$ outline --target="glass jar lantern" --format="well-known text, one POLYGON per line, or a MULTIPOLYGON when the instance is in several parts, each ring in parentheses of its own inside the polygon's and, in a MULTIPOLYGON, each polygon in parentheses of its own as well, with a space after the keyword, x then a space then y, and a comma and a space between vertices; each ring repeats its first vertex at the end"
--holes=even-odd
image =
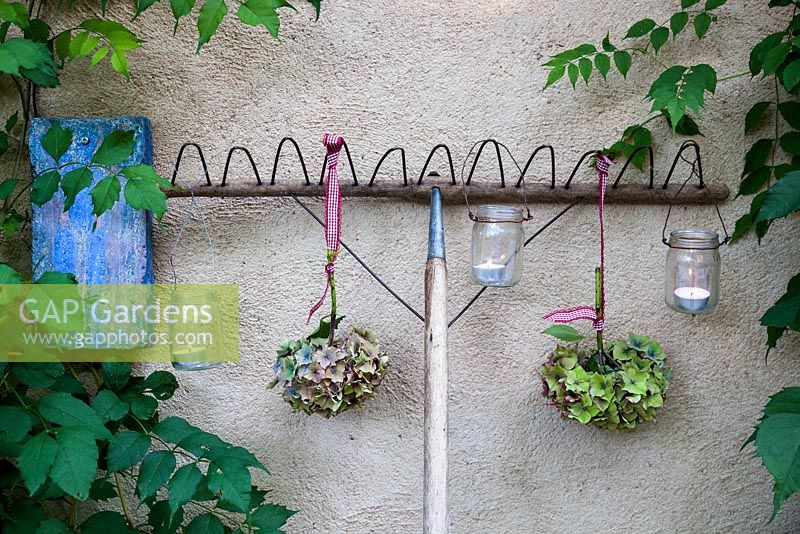
POLYGON ((481 205, 476 208, 472 233, 471 257, 472 261, 472 276, 475 283, 485 286, 498 287, 512 287, 520 281, 523 267, 522 256, 524 233, 522 223, 525 219, 522 208, 496 205, 481 205))
POLYGON ((719 248, 721 243, 717 232, 699 229, 683 229, 672 231, 667 243, 669 247, 666 263, 665 301, 670 308, 681 313, 696 315, 710 313, 718 307, 720 293, 720 259, 719 248))
MULTIPOLYGON (((171 351, 173 368, 179 371, 193 371, 213 369, 220 365, 221 361, 214 361, 213 354, 214 339, 219 344, 222 334, 216 326, 219 321, 214 321, 202 336, 196 335, 196 324, 180 324, 170 328, 171 332, 171 351), (210 344, 206 336, 211 336, 210 344), (188 340, 178 344, 178 340, 188 340)), ((215 294, 206 286, 196 286, 191 292, 186 288, 172 296, 171 303, 176 306, 178 310, 198 310, 204 305, 212 304, 215 300, 215 294)))

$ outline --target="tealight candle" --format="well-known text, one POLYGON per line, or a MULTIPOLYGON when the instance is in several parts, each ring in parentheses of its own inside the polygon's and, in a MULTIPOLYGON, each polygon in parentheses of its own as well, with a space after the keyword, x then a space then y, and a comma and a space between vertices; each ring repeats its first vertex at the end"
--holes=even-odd
POLYGON ((504 276, 503 270, 508 266, 494 262, 490 259, 482 263, 473 266, 473 278, 486 286, 499 285, 507 285, 509 284, 503 280, 508 276, 504 276))
POLYGON ((697 314, 703 312, 709 304, 711 293, 706 289, 695 287, 679 287, 674 290, 675 304, 677 306, 687 313, 692 314, 697 314))

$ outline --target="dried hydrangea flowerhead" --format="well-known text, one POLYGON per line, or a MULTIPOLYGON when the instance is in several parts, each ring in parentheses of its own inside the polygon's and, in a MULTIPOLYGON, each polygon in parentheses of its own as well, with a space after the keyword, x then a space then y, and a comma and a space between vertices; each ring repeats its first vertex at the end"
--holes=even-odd
POLYGON ((637 424, 654 420, 657 409, 663 405, 671 376, 671 369, 666 364, 666 358, 659 344, 645 336, 639 336, 631 334, 627 340, 620 340, 604 345, 605 358, 601 359, 597 355, 582 350, 576 345, 558 345, 540 369, 543 385, 543 391, 549 405, 556 406, 564 418, 575 419, 583 424, 608 429, 633 429, 637 424), (600 362, 604 362, 604 369, 599 369, 600 362))
POLYGON ((389 357, 381 351, 375 332, 356 326, 350 335, 329 347, 327 341, 325 323, 321 321, 319 329, 302 340, 284 342, 277 351, 277 359, 272 369, 274 376, 268 387, 282 386, 284 399, 296 410, 310 414, 317 413, 327 417, 331 417, 362 404, 365 400, 374 396, 389 366, 389 357))

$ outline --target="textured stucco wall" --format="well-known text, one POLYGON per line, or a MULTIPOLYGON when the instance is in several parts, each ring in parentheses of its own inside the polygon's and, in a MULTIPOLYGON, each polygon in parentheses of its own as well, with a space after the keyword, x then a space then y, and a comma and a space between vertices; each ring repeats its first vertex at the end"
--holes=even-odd
MULTIPOLYGON (((526 272, 518 288, 488 292, 451 332, 451 511, 453 532, 793 532, 800 524, 800 501, 792 499, 772 526, 765 525, 772 502, 769 475, 748 452, 738 452, 768 395, 783 386, 800 384, 797 336, 786 339, 766 364, 763 357, 764 332, 756 320, 798 268, 798 244, 783 245, 798 229, 798 222, 777 224, 760 248, 753 240, 723 250, 723 301, 716 315, 695 319, 670 312, 662 302, 664 248, 659 242, 665 207, 613 206, 608 209, 608 334, 646 333, 662 341, 676 372, 669 399, 657 422, 627 434, 598 431, 563 421, 542 402, 536 368, 553 342, 538 333, 546 326, 539 317, 558 306, 590 302, 596 250, 594 206, 576 208, 526 250, 526 272)), ((145 115, 152 119, 157 167, 166 174, 181 142, 194 139, 206 146, 213 173, 219 177, 229 145, 249 145, 262 168, 269 169, 274 147, 283 135, 294 135, 310 155, 326 129, 345 134, 364 173, 389 146, 405 145, 412 175, 436 142, 448 142, 460 158, 474 140, 491 136, 505 141, 520 157, 545 140, 557 146, 561 176, 583 150, 611 142, 622 127, 647 113, 641 98, 654 69, 637 61, 626 84, 617 77, 575 92, 565 84, 543 93, 545 71, 539 66, 549 54, 587 39, 597 41, 607 29, 620 37, 631 22, 646 16, 665 20, 676 2, 545 0, 324 2, 322 18, 315 24, 309 6, 285 14, 281 44, 228 20, 199 57, 193 54, 196 29, 184 21, 176 38, 168 37, 172 23, 167 5, 154 6, 133 25, 148 44, 130 58, 133 81, 128 84, 104 65, 89 75, 76 65, 63 77, 64 89, 41 92, 42 114, 145 115)), ((421 529, 422 457, 422 325, 344 254, 337 265, 341 311, 379 331, 394 364, 379 396, 364 409, 331 420, 292 414, 277 392, 264 389, 274 349, 284 337, 303 334, 306 311, 322 290, 323 239, 320 227, 288 199, 200 200, 210 219, 219 253, 218 273, 211 273, 211 256, 198 225, 184 238, 176 258, 180 281, 241 283, 242 361, 213 372, 181 375, 182 389, 168 408, 251 448, 266 461, 274 476, 262 479, 277 500, 301 511, 289 522, 289 532, 413 532, 421 529)), ((347 201, 343 237, 419 310, 423 308, 422 281, 428 215, 425 206, 381 201, 347 201)), ((747 142, 742 133, 742 117, 753 101, 771 98, 769 85, 741 78, 721 84, 702 120, 706 135, 702 140, 707 178, 736 186, 747 142)), ((719 11, 720 20, 700 46, 686 36, 665 48, 665 62, 712 63, 722 75, 745 70, 748 49, 775 24, 761 1, 733 0, 719 11)), ((464 209, 452 207, 445 214, 452 312, 460 308, 474 292, 466 270, 470 227, 464 209)), ((168 253, 189 212, 187 200, 172 200, 161 231, 154 232, 157 280, 169 280, 168 253)), ((715 226, 712 208, 676 209, 675 222, 715 226)), ((661 177, 678 143, 659 125, 657 166, 661 177)), ((535 205, 531 232, 561 208, 535 205)), ((279 180, 300 180, 292 155, 282 161, 279 180)), ((722 206, 730 226, 747 205, 741 200, 722 206)), ((323 151, 318 150, 310 165, 317 172, 323 151)))

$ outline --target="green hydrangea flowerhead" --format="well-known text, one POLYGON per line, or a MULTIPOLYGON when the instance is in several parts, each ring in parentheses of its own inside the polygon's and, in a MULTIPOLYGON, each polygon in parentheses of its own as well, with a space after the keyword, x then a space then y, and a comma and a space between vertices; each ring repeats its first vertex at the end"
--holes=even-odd
POLYGON ((671 369, 666 364, 666 358, 659 344, 645 336, 639 336, 631 334, 628 339, 605 344, 602 370, 599 354, 581 350, 577 345, 558 345, 540 370, 544 388, 543 392, 549 404, 557 407, 565 418, 575 419, 585 425, 592 425, 606 429, 634 429, 637 424, 654 420, 657 409, 663 405, 671 376, 671 369))
POLYGON ((328 341, 329 324, 322 320, 318 329, 306 338, 294 341, 285 341, 277 351, 277 359, 272 369, 275 375, 268 387, 272 388, 280 384, 283 388, 283 397, 295 410, 311 414, 317 413, 329 418, 360 405, 366 400, 374 396, 389 366, 389 357, 381 351, 375 332, 355 326, 349 335, 329 346, 328 341))

